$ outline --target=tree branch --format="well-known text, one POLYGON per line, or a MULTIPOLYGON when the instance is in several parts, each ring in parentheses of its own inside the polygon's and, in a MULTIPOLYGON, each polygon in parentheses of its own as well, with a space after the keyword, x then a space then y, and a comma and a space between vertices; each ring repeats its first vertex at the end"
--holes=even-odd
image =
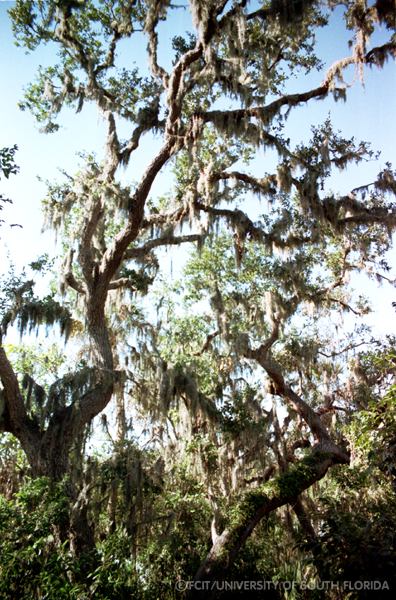
POLYGON ((108 287, 109 290, 114 290, 122 288, 131 290, 132 291, 137 291, 137 289, 134 285, 132 281, 127 277, 122 277, 111 281, 108 287))
POLYGON ((166 125, 166 131, 168 134, 175 134, 174 126, 180 116, 182 109, 182 101, 184 96, 183 91, 183 74, 190 65, 201 57, 203 52, 203 47, 201 43, 198 43, 195 48, 185 53, 176 64, 169 80, 167 102, 169 109, 169 113, 166 125))
MULTIPOLYGON (((227 120, 234 121, 241 121, 245 119, 254 118, 258 119, 264 124, 269 123, 282 107, 287 106, 291 108, 315 98, 318 99, 323 98, 333 89, 333 83, 336 76, 349 65, 356 63, 356 56, 353 55, 336 61, 328 70, 322 84, 317 87, 305 92, 285 95, 262 107, 250 107, 223 111, 219 110, 196 113, 196 116, 200 118, 203 122, 211 122, 216 123, 223 122, 227 120)), ((365 62, 373 62, 375 55, 382 49, 383 51, 395 53, 396 45, 392 43, 373 49, 364 57, 365 62)))
MULTIPOLYGON (((307 457, 291 467, 287 472, 281 474, 271 481, 244 493, 232 508, 228 512, 228 526, 216 540, 204 561, 195 576, 195 581, 204 581, 223 580, 229 568, 233 563, 240 549, 260 521, 281 506, 295 503, 299 495, 305 490, 324 477, 330 467, 338 463, 348 463, 347 458, 343 460, 329 452, 323 452, 315 448, 307 457)), ((208 587, 203 592, 201 587, 192 588, 187 598, 197 600, 201 598, 207 600, 213 598, 216 594, 208 594, 208 587)))
POLYGON ((357 343, 352 343, 346 346, 340 350, 335 352, 327 353, 318 350, 318 354, 319 354, 327 358, 333 358, 351 350, 353 350, 363 345, 367 345, 376 342, 373 340, 369 341, 364 341, 357 343))
POLYGON ((103 213, 103 199, 90 196, 89 200, 90 204, 88 204, 88 214, 86 218, 82 229, 80 241, 78 249, 78 257, 87 288, 92 289, 95 284, 95 269, 96 265, 94 249, 93 250, 92 240, 103 213))
POLYGON ((99 286, 97 290, 98 299, 100 295, 100 302, 104 304, 108 286, 111 280, 124 258, 124 254, 128 247, 134 240, 138 236, 144 215, 144 206, 152 185, 157 175, 161 169, 174 153, 176 149, 173 142, 169 138, 159 152, 150 163, 143 176, 130 201, 129 218, 127 224, 121 232, 116 236, 112 245, 105 253, 102 259, 99 271, 100 277, 99 286))
POLYGON ((205 122, 218 122, 226 120, 239 121, 248 118, 255 118, 261 121, 262 123, 267 124, 283 106, 287 105, 291 107, 309 100, 313 98, 320 98, 325 96, 329 90, 329 83, 325 83, 307 92, 288 95, 282 97, 265 106, 244 108, 223 111, 219 110, 197 113, 197 117, 199 117, 205 122))
POLYGON ((2 345, 0 345, 0 379, 4 389, 3 393, 3 397, 5 401, 5 411, 3 417, 3 423, 4 429, 12 433, 20 442, 29 460, 31 465, 34 465, 37 458, 41 435, 38 425, 33 420, 28 417, 25 406, 24 399, 21 392, 17 377, 2 345))
POLYGON ((221 331, 217 330, 207 335, 207 337, 203 346, 198 352, 193 353, 193 356, 201 356, 210 346, 213 339, 220 335, 220 332, 221 331))
POLYGON ((169 80, 169 76, 165 69, 158 64, 158 57, 157 53, 158 47, 158 35, 156 31, 156 28, 160 19, 160 10, 158 3, 154 2, 150 7, 147 14, 144 29, 148 36, 149 40, 147 49, 149 60, 149 64, 152 74, 163 83, 164 88, 166 88, 169 80))
POLYGON ((109 68, 114 66, 115 53, 118 40, 122 37, 118 29, 113 29, 113 33, 104 62, 97 66, 94 72, 96 76, 103 71, 109 68))
POLYGON ((265 345, 264 345, 255 350, 249 350, 246 354, 247 358, 253 358, 264 368, 274 385, 276 393, 284 398, 288 403, 300 416, 305 421, 321 449, 325 451, 329 451, 336 456, 342 461, 348 461, 348 455, 342 450, 332 441, 326 428, 319 416, 306 402, 287 385, 285 381, 279 366, 276 362, 268 357, 268 351, 265 345))
POLYGON ((248 174, 237 171, 232 171, 228 172, 224 171, 222 172, 212 174, 213 180, 221 180, 234 179, 242 182, 252 187, 254 191, 271 196, 277 193, 277 184, 276 175, 269 175, 264 178, 256 178, 248 174))
POLYGON ((26 423, 28 419, 23 398, 16 375, 2 345, 0 347, 0 378, 3 386, 9 420, 12 428, 16 435, 19 433, 26 423))
POLYGON ((179 245, 185 243, 199 242, 204 238, 203 234, 193 234, 181 236, 175 236, 172 234, 151 240, 142 246, 128 249, 125 253, 125 260, 141 258, 150 253, 153 249, 164 246, 173 245, 179 245))
POLYGON ((63 277, 63 282, 70 286, 73 289, 79 293, 84 294, 86 293, 86 289, 81 281, 78 281, 74 275, 72 268, 73 264, 74 250, 70 249, 65 258, 63 265, 62 273, 63 277))

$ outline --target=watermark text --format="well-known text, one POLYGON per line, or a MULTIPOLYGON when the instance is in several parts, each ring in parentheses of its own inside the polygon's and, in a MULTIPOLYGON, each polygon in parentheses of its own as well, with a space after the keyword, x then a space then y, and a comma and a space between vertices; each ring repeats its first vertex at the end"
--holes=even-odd
POLYGON ((322 590, 329 591, 333 590, 350 591, 375 590, 375 591, 390 590, 389 583, 385 580, 326 581, 295 581, 251 580, 235 580, 231 581, 219 580, 206 580, 192 581, 178 580, 175 585, 176 590, 182 592, 191 590, 198 591, 239 591, 243 592, 256 591, 264 591, 275 590, 290 591, 295 588, 301 590, 322 590))

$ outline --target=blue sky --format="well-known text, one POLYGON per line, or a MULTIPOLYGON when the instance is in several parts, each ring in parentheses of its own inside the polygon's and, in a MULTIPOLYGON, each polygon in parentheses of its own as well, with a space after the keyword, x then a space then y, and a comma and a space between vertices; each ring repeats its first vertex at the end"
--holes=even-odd
MULTIPOLYGON (((18 143, 17 161, 20 166, 20 174, 0 183, 2 192, 13 199, 14 205, 3 212, 3 217, 9 222, 21 223, 24 229, 4 227, 0 229, 0 251, 4 257, 5 243, 14 262, 20 267, 28 263, 46 250, 51 254, 55 249, 53 235, 41 233, 42 221, 39 204, 45 193, 45 186, 37 180, 37 174, 46 179, 60 178, 57 167, 73 173, 77 162, 76 152, 95 150, 100 157, 103 144, 103 121, 92 106, 85 108, 79 115, 68 109, 60 117, 61 129, 58 133, 47 135, 40 133, 31 115, 18 109, 17 102, 22 99, 23 89, 33 77, 38 66, 50 64, 54 58, 52 50, 44 47, 27 56, 22 48, 14 47, 8 18, 6 12, 13 2, 3 1, 0 5, 0 71, 3 83, 0 98, 0 147, 18 143)), ((371 141, 374 148, 382 151, 379 162, 366 163, 333 177, 332 188, 343 193, 357 185, 371 181, 387 160, 396 163, 394 146, 396 137, 396 121, 394 117, 396 106, 396 72, 394 63, 387 63, 383 70, 365 70, 365 87, 358 82, 353 68, 348 70, 346 80, 353 84, 346 103, 335 103, 332 98, 309 104, 292 112, 287 125, 287 134, 295 143, 310 136, 310 124, 323 122, 330 111, 335 126, 345 135, 371 141)), ((348 53, 347 40, 338 12, 334 16, 330 27, 318 33, 319 54, 328 67, 336 58, 348 53)), ((358 283, 373 296, 379 307, 375 320, 385 332, 394 313, 390 305, 396 294, 389 287, 380 290, 363 282, 358 283)), ((166 50, 173 32, 180 33, 189 25, 188 11, 180 10, 163 32, 165 36, 164 54, 169 62, 166 50)), ((155 141, 148 137, 129 167, 130 177, 142 170, 153 152, 155 141)), ((291 91, 304 91, 319 84, 323 78, 323 73, 312 73, 289 83, 291 91)), ((263 170, 269 170, 270 156, 261 154, 255 164, 263 163, 263 170)), ((143 43, 132 58, 138 62, 144 60, 143 43)), ((165 175, 157 187, 158 192, 168 182, 165 175)), ((392 251, 391 261, 396 266, 396 255, 392 251)), ((381 42, 381 32, 376 41, 381 42)))

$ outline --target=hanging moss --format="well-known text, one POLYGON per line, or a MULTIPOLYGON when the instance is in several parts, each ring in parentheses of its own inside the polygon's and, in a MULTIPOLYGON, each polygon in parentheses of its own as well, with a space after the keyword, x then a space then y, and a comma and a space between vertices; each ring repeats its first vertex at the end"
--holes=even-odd
POLYGON ((77 404, 84 395, 95 386, 98 378, 98 374, 96 370, 90 367, 84 367, 76 372, 68 373, 61 378, 57 380, 49 387, 44 408, 46 417, 48 418, 64 406, 77 404))
POLYGON ((61 334, 67 341, 72 330, 73 324, 73 320, 70 312, 67 307, 63 306, 59 303, 51 296, 47 296, 43 299, 34 298, 24 301, 20 297, 16 302, 14 307, 5 314, 2 321, 2 329, 4 333, 7 331, 8 326, 16 322, 18 330, 21 336, 26 333, 38 332, 39 325, 45 325, 48 329, 56 324, 59 325, 61 334))

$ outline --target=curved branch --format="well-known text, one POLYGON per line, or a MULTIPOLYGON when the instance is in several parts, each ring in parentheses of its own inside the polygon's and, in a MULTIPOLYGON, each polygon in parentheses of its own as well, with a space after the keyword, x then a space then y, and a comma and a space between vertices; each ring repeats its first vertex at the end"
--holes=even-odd
POLYGON ((20 442, 32 466, 36 461, 41 438, 41 434, 38 425, 33 420, 28 417, 25 406, 24 399, 21 392, 17 377, 3 347, 0 344, 0 379, 4 389, 2 396, 5 402, 5 410, 2 418, 3 424, 3 429, 13 434, 20 442))
POLYGON ((149 64, 152 74, 163 83, 164 88, 166 88, 169 79, 169 75, 163 67, 158 64, 158 35, 156 30, 160 17, 160 12, 161 8, 160 3, 153 2, 148 11, 144 27, 145 34, 147 33, 149 40, 147 49, 149 60, 149 64))
POLYGON ((74 250, 70 249, 65 258, 63 265, 63 282, 70 286, 73 289, 79 293, 84 294, 86 293, 86 289, 81 281, 77 280, 73 272, 73 264, 74 250))
POLYGON ((130 203, 129 216, 128 223, 120 233, 116 236, 112 245, 105 253, 102 259, 99 271, 99 279, 96 294, 100 299, 100 303, 104 305, 108 286, 111 280, 124 258, 124 254, 128 247, 138 236, 144 215, 144 206, 153 183, 157 175, 161 169, 174 153, 176 149, 173 142, 169 138, 159 152, 150 163, 132 197, 130 203))
POLYGON ((265 106, 244 108, 228 110, 217 110, 198 113, 196 116, 201 118, 205 122, 214 122, 227 119, 239 121, 248 118, 255 118, 264 123, 268 123, 282 107, 287 105, 291 107, 307 101, 313 98, 321 98, 328 94, 330 83, 326 81, 325 83, 307 92, 288 95, 283 96, 265 106))
POLYGON ((115 53, 118 40, 121 39, 121 35, 118 29, 113 29, 113 32, 108 49, 104 62, 97 66, 94 72, 96 76, 103 71, 113 66, 114 66, 115 53))
POLYGON ((170 235, 165 235, 159 238, 151 240, 142 246, 129 249, 125 254, 125 260, 141 258, 150 253, 154 249, 160 247, 171 245, 178 245, 186 243, 200 242, 204 238, 204 234, 192 234, 181 236, 170 235))
POLYGON ((169 107, 169 115, 167 121, 166 130, 169 134, 173 133, 173 126, 180 116, 182 108, 183 92, 183 75, 187 68, 201 57, 203 53, 203 47, 201 43, 198 43, 195 48, 185 53, 180 59, 175 66, 169 81, 167 102, 169 107))
POLYGON ((124 288, 124 289, 128 289, 131 291, 137 291, 137 289, 134 285, 132 281, 127 277, 122 277, 115 280, 111 281, 108 287, 109 290, 114 290, 124 288))
MULTIPOLYGON (((254 530, 258 523, 276 509, 287 504, 294 504, 301 493, 325 476, 329 468, 335 464, 349 462, 329 452, 323 452, 315 448, 307 457, 291 467, 287 472, 281 474, 273 480, 245 493, 229 511, 229 525, 216 539, 206 558, 201 565, 195 577, 195 581, 208 581, 223 580, 228 568, 232 565, 240 549, 254 530)), ((192 600, 216 598, 216 591, 212 594, 208 593, 208 588, 200 586, 192 587, 187 598, 192 600)))
POLYGON ((221 180, 234 179, 252 187, 253 190, 260 194, 273 195, 277 193, 277 182, 276 175, 269 175, 264 178, 256 178, 249 174, 237 171, 230 171, 228 172, 224 171, 219 173, 214 173, 211 177, 215 180, 221 180))
POLYGON ((288 403, 306 423, 314 436, 321 449, 327 452, 330 452, 342 462, 349 462, 349 456, 333 442, 325 426, 321 420, 319 415, 297 394, 286 383, 280 369, 278 364, 268 357, 268 351, 264 345, 259 348, 248 352, 246 357, 255 359, 265 370, 273 383, 275 387, 276 393, 283 397, 288 403))
MULTIPOLYGON (((278 113, 282 107, 287 106, 291 108, 315 98, 320 99, 324 98, 330 91, 335 91, 334 84, 335 77, 344 69, 350 65, 356 63, 356 56, 354 55, 336 61, 328 70, 322 84, 306 92, 284 95, 265 106, 251 107, 229 110, 218 110, 196 113, 196 117, 198 117, 204 122, 218 122, 228 120, 241 121, 245 119, 255 118, 265 124, 271 121, 274 116, 278 113)), ((381 51, 387 54, 390 53, 396 56, 396 46, 393 42, 380 47, 374 48, 367 54, 363 58, 363 62, 370 64, 375 62, 374 58, 381 51)))

